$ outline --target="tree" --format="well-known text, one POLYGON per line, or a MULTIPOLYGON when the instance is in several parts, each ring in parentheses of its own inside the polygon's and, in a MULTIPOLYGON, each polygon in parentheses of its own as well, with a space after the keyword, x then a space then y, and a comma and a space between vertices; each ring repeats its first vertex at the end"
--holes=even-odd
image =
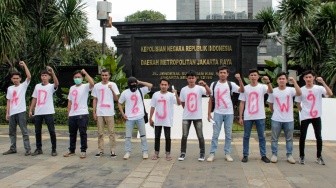
POLYGON ((142 11, 138 11, 130 15, 125 17, 125 22, 134 22, 151 21, 166 20, 166 16, 163 14, 157 11, 151 10, 144 10, 142 11))
POLYGON ((280 18, 279 20, 279 15, 272 7, 268 7, 261 10, 261 11, 256 14, 255 18, 258 19, 263 19, 265 24, 263 28, 263 32, 264 38, 267 38, 267 34, 273 32, 279 32, 280 34, 281 27, 280 18))

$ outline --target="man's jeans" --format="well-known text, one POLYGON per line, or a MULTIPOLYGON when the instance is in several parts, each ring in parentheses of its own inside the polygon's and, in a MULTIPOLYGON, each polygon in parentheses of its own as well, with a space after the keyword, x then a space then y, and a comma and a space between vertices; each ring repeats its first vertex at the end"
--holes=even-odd
POLYGON ((305 151, 304 153, 305 147, 305 143, 308 127, 311 122, 312 125, 314 130, 316 141, 317 152, 316 155, 318 159, 321 156, 322 150, 323 141, 322 140, 321 129, 322 131, 321 118, 319 117, 317 118, 315 118, 303 120, 301 121, 300 134, 299 146, 300 150, 300 156, 305 156, 305 151))
POLYGON ((53 114, 47 114, 43 115, 36 115, 34 116, 35 126, 36 145, 37 150, 38 149, 42 149, 42 140, 41 136, 42 126, 43 118, 45 121, 45 122, 47 125, 50 136, 52 147, 52 151, 55 151, 56 149, 56 138, 55 129, 54 125, 53 114))
POLYGON ((23 142, 25 150, 27 151, 31 150, 30 145, 28 129, 27 130, 26 112, 22 112, 20 113, 11 115, 9 119, 9 135, 11 143, 10 149, 14 151, 16 151, 17 129, 17 124, 20 127, 23 138, 23 142))
POLYGON ((259 143, 260 155, 262 156, 266 156, 266 142, 264 134, 265 124, 265 120, 263 119, 260 119, 256 120, 244 120, 244 129, 243 148, 243 155, 245 156, 249 156, 249 144, 250 136, 252 128, 253 122, 255 122, 258 135, 259 143))
POLYGON ((140 135, 142 150, 143 153, 148 153, 148 148, 146 136, 146 132, 144 118, 141 118, 137 120, 126 120, 126 128, 125 145, 125 151, 126 153, 130 153, 131 151, 131 141, 133 129, 135 124, 136 124, 140 135))
POLYGON ((181 144, 181 153, 186 153, 187 145, 187 140, 189 132, 190 127, 192 122, 193 122, 196 132, 199 142, 200 153, 203 154, 205 153, 205 146, 203 134, 202 125, 202 120, 200 119, 196 120, 183 120, 182 123, 182 131, 183 129, 181 144))
POLYGON ((225 142, 224 149, 225 154, 230 154, 230 147, 232 138, 231 137, 232 133, 233 117, 234 117, 233 114, 222 114, 214 113, 214 119, 215 123, 213 126, 213 134, 211 144, 211 149, 210 154, 215 154, 216 151, 218 146, 218 139, 222 126, 223 120, 224 122, 225 142))
POLYGON ((276 156, 277 156, 278 152, 278 139, 280 135, 282 128, 284 131, 286 142, 286 151, 287 151, 286 155, 288 158, 291 154, 292 156, 293 144, 293 138, 294 126, 294 122, 281 122, 272 120, 271 123, 271 128, 272 132, 271 139, 271 144, 272 154, 276 156))
POLYGON ((170 154, 171 150, 171 139, 170 135, 171 131, 171 127, 163 126, 156 126, 154 127, 155 135, 155 145, 154 143, 155 154, 159 154, 160 148, 160 140, 162 129, 164 129, 165 139, 165 148, 166 154, 170 154))
POLYGON ((69 128, 70 145, 69 150, 71 152, 75 152, 76 146, 77 136, 77 132, 79 129, 80 136, 81 148, 81 152, 86 152, 87 146, 87 133, 88 117, 89 119, 88 114, 83 114, 85 115, 69 116, 68 124, 69 128))

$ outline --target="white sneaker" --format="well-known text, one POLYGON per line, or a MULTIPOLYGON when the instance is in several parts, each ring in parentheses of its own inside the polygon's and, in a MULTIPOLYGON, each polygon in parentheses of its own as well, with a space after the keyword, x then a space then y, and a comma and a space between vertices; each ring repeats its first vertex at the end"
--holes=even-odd
POLYGON ((148 157, 149 157, 147 152, 146 152, 144 153, 143 154, 143 159, 148 159, 148 157))
POLYGON ((272 163, 276 163, 277 161, 277 156, 276 155, 272 155, 270 160, 272 163))
POLYGON ((292 164, 295 164, 296 162, 292 155, 290 155, 287 159, 288 162, 292 164))
POLYGON ((207 159, 208 162, 213 162, 215 159, 215 155, 214 154, 210 154, 208 158, 207 159))
POLYGON ((225 154, 225 159, 229 162, 233 162, 233 158, 228 154, 225 154))
POLYGON ((124 160, 128 160, 130 157, 130 153, 125 153, 124 157, 123 158, 124 160))

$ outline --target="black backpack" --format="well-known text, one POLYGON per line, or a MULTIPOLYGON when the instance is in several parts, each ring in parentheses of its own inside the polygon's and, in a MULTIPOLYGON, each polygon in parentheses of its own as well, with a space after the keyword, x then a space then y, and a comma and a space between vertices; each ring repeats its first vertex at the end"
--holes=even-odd
MULTIPOLYGON (((213 82, 213 86, 212 91, 213 89, 212 94, 213 94, 212 103, 212 107, 211 112, 213 112, 215 108, 215 99, 214 95, 215 97, 214 92, 215 94, 214 90, 216 85, 218 81, 214 81, 216 82, 213 82)), ((233 95, 232 89, 232 85, 230 81, 227 81, 229 86, 229 90, 231 98, 232 103, 234 104, 235 99, 233 98, 237 98, 238 100, 238 97, 233 97, 234 93, 233 95)))

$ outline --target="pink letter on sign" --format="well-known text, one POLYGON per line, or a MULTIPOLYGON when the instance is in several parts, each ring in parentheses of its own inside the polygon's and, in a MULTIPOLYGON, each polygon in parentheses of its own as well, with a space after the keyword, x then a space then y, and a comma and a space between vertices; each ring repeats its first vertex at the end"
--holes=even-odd
POLYGON ((98 90, 101 92, 101 100, 100 107, 105 108, 111 108, 111 105, 109 104, 104 104, 104 96, 105 98, 104 94, 105 96, 104 88, 98 90))
POLYGON ((289 101, 290 97, 288 94, 286 97, 287 102, 286 100, 286 104, 284 103, 281 104, 279 99, 280 98, 276 97, 276 100, 280 108, 281 112, 287 111, 286 112, 290 111, 289 110, 289 101), (286 105, 287 103, 287 107, 286 105))
POLYGON ((13 105, 15 105, 13 104, 18 105, 18 99, 20 98, 18 98, 16 90, 14 90, 12 97, 11 104, 13 105))
POLYGON ((257 92, 251 92, 248 97, 248 113, 252 115, 253 114, 257 114, 259 110, 258 101, 259 103, 258 98, 259 96, 257 92))
POLYGON ((78 96, 78 91, 77 90, 73 90, 72 93, 73 98, 74 96, 74 104, 73 102, 74 106, 73 104, 74 108, 74 110, 75 112, 78 108, 77 98, 78 96))
POLYGON ((310 110, 310 116, 313 118, 317 117, 318 113, 318 111, 316 110, 314 110, 316 99, 315 95, 311 92, 313 91, 309 91, 309 95, 308 93, 307 98, 308 101, 312 101, 312 104, 310 110))
POLYGON ((37 101, 38 99, 37 105, 40 106, 45 104, 46 103, 46 99, 48 94, 47 91, 43 90, 38 90, 38 96, 37 101))
POLYGON ((157 101, 159 102, 157 103, 163 103, 163 115, 160 115, 158 112, 157 110, 156 113, 157 118, 161 119, 165 119, 167 116, 167 107, 166 100, 165 99, 161 99, 157 101))
POLYGON ((217 108, 219 108, 220 104, 220 101, 222 101, 224 105, 225 108, 229 108, 228 107, 223 97, 224 97, 224 96, 227 92, 228 90, 227 89, 225 90, 221 93, 220 94, 220 90, 218 87, 217 92, 217 96, 216 100, 217 104, 217 108))
POLYGON ((191 93, 187 95, 187 107, 188 111, 193 112, 197 111, 198 106, 197 105, 197 94, 195 93, 191 93))
POLYGON ((132 94, 131 99, 133 102, 134 100, 134 104, 132 108, 132 114, 137 114, 139 112, 139 108, 137 106, 138 100, 138 96, 137 98, 136 94, 132 94))

